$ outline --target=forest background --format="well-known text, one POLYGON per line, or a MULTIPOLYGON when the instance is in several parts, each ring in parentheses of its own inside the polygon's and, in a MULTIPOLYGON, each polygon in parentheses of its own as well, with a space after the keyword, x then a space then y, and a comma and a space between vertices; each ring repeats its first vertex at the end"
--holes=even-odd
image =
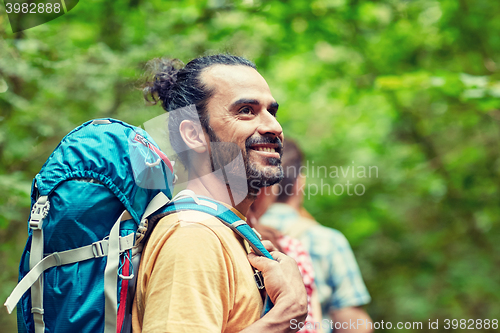
MULTIPOLYGON (((187 61, 206 52, 227 51, 248 57, 256 63, 280 105, 278 117, 287 136, 299 140, 310 166, 305 208, 323 224, 341 230, 350 241, 373 301, 365 308, 376 322, 424 322, 449 319, 499 319, 500 309, 500 221, 500 0, 290 0, 198 1, 124 0, 107 1, 83 0, 67 14, 45 24, 13 34, 4 7, 0 2, 0 298, 3 302, 17 282, 17 265, 25 243, 31 181, 62 137, 80 123, 96 117, 114 117, 138 126, 164 113, 160 107, 145 106, 141 91, 134 89, 148 59, 167 56, 187 61), (366 168, 366 175, 340 172, 343 167, 366 168), (338 193, 348 182, 357 186, 357 194, 338 193)), ((15 331, 15 316, 0 310, 0 326, 3 332, 15 331)))

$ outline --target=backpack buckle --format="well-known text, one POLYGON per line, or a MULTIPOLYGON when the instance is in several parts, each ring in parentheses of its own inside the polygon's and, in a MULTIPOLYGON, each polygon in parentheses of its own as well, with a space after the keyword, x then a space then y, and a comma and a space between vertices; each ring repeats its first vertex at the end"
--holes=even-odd
POLYGON ((29 227, 32 229, 37 230, 42 229, 43 221, 43 220, 47 215, 50 208, 50 203, 47 196, 41 196, 34 205, 32 209, 30 218, 29 223, 29 227))
POLYGON ((103 246, 102 241, 99 241, 92 243, 92 251, 95 259, 96 258, 102 257, 106 255, 103 246))
POLYGON ((148 228, 148 220, 149 219, 146 218, 142 219, 136 232, 136 244, 138 244, 143 240, 146 235, 148 228))
POLYGON ((32 308, 31 309, 31 313, 43 315, 44 313, 44 309, 42 308, 34 307, 32 308))
POLYGON ((264 281, 262 274, 260 271, 256 270, 254 274, 254 278, 256 282, 258 289, 261 290, 265 288, 264 281))

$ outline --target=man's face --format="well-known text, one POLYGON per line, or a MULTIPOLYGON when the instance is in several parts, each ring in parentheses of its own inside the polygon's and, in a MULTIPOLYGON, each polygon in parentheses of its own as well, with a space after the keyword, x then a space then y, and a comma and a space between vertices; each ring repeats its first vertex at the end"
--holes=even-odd
POLYGON ((225 166, 235 158, 240 151, 243 157, 250 192, 256 192, 260 187, 272 185, 280 181, 283 177, 281 162, 283 135, 281 126, 275 118, 278 107, 264 78, 255 70, 247 66, 237 66, 218 65, 208 68, 202 75, 202 79, 214 92, 207 105, 210 126, 208 133, 211 142, 217 143, 216 145, 212 144, 212 159, 216 169, 225 166))

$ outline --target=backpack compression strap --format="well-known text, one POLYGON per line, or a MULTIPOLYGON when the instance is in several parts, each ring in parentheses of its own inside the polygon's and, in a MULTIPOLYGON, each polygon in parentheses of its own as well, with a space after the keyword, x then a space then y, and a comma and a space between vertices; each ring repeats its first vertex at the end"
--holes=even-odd
MULTIPOLYGON (((259 238, 248 224, 237 216, 237 215, 225 206, 215 201, 205 198, 202 199, 189 196, 189 197, 171 201, 166 207, 161 210, 161 213, 169 213, 184 210, 192 210, 206 213, 216 217, 224 224, 230 228, 248 242, 256 254, 267 257, 268 258, 274 260, 270 253, 265 248, 259 238)), ((265 304, 264 313, 265 315, 273 306, 273 304, 267 295, 265 304)), ((256 280, 260 279, 260 276, 256 276, 256 280)))
MULTIPOLYGON (((45 271, 50 268, 106 256, 108 257, 106 264, 104 275, 105 317, 104 333, 112 333, 116 332, 117 305, 117 278, 120 253, 133 248, 136 236, 135 232, 121 238, 119 232, 121 222, 132 218, 128 212, 124 211, 112 227, 109 237, 86 246, 74 249, 59 252, 55 252, 45 257, 36 263, 18 284, 4 303, 10 315, 25 292, 29 290, 42 276, 45 271)), ((166 195, 160 191, 150 202, 146 208, 141 220, 145 220, 150 216, 160 209, 170 201, 166 195)), ((34 226, 39 227, 41 232, 41 225, 34 222, 40 221, 45 217, 41 212, 40 206, 35 209, 30 220, 30 226, 34 226)), ((43 326, 38 324, 35 333, 42 332, 43 326)), ((40 314, 43 324, 43 307, 40 314)), ((41 204, 45 204, 44 198, 41 204)))

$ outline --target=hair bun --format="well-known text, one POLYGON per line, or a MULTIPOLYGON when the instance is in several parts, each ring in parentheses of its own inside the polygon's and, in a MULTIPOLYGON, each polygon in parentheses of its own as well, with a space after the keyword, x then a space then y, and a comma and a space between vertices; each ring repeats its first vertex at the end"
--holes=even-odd
POLYGON ((156 58, 147 63, 146 80, 142 87, 143 89, 143 94, 146 101, 152 104, 156 104, 160 100, 164 106, 168 104, 167 101, 169 99, 170 93, 175 85, 177 80, 177 74, 184 65, 181 60, 175 59, 156 58))

